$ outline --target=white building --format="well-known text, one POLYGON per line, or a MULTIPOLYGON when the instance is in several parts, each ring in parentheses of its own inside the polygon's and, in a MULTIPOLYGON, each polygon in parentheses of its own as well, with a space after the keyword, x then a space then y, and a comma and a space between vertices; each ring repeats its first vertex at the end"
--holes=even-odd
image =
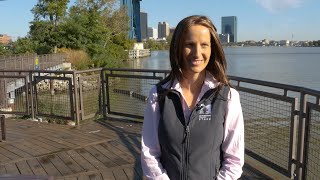
POLYGON ((148 38, 151 39, 156 40, 158 37, 158 30, 152 27, 148 27, 148 38))
POLYGON ((288 40, 280 40, 279 43, 280 46, 289 46, 290 45, 290 41, 288 40))

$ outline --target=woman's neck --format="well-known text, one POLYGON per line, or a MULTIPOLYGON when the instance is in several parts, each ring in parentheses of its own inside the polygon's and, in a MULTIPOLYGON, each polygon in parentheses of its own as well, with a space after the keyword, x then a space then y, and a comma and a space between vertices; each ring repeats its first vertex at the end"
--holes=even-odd
POLYGON ((199 90, 200 87, 200 90, 202 86, 205 79, 206 73, 205 71, 197 74, 189 75, 186 74, 184 75, 183 76, 180 83, 181 88, 190 90, 191 91, 199 90))

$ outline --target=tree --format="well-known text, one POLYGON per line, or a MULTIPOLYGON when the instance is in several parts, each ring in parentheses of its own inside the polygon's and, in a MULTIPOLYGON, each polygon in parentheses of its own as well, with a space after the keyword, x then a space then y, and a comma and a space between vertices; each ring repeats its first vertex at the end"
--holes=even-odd
POLYGON ((69 0, 38 0, 38 2, 32 10, 32 12, 34 15, 34 20, 37 21, 41 20, 41 18, 45 20, 49 20, 54 26, 56 28, 60 19, 64 17, 66 14, 67 6, 69 2, 69 0))
POLYGON ((19 54, 34 53, 35 46, 34 44, 29 38, 25 37, 26 38, 20 38, 12 44, 12 50, 13 54, 19 54))

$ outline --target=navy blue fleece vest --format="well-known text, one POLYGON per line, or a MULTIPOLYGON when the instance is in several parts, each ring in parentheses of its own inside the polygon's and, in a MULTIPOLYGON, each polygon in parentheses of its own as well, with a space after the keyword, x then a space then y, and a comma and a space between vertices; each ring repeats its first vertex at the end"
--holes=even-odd
POLYGON ((215 179, 220 168, 223 155, 221 150, 224 134, 224 124, 226 113, 227 99, 230 88, 224 85, 218 93, 217 88, 207 91, 191 113, 189 121, 185 121, 180 97, 180 93, 174 90, 167 91, 163 89, 159 83, 157 87, 159 99, 160 112, 161 116, 159 123, 158 133, 159 141, 161 148, 161 163, 166 170, 170 179, 173 180, 204 180, 215 179))

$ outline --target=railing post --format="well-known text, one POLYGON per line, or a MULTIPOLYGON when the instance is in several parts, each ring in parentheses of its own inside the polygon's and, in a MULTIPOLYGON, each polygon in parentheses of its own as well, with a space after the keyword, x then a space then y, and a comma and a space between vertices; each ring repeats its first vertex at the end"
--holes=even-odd
POLYGON ((296 175, 295 179, 300 180, 305 179, 305 177, 303 177, 303 172, 305 168, 304 156, 305 156, 304 152, 305 146, 305 141, 304 143, 305 135, 305 131, 306 123, 305 125, 306 117, 306 107, 308 95, 303 91, 301 91, 300 98, 300 103, 299 120, 298 139, 297 156, 297 160, 296 175))
POLYGON ((80 124, 79 114, 78 95, 77 82, 77 78, 76 74, 77 75, 75 71, 73 71, 74 91, 74 96, 75 112, 76 112, 75 115, 76 124, 79 128, 80 124))
POLYGON ((5 120, 5 116, 4 115, 0 115, 1 127, 2 141, 5 141, 6 139, 6 131, 5 120))
MULTIPOLYGON (((298 141, 299 128, 298 130, 299 124, 299 116, 294 113, 300 110, 299 109, 298 102, 299 104, 298 98, 293 98, 295 99, 294 104, 292 115, 293 117, 293 121, 291 124, 291 133, 292 141, 290 145, 292 157, 291 158, 291 162, 290 166, 291 170, 291 179, 294 179, 296 176, 296 171, 299 166, 298 165, 297 151, 299 139, 298 141)), ((287 95, 287 91, 284 92, 286 92, 285 94, 287 95)))
POLYGON ((33 81, 32 76, 33 72, 31 72, 33 71, 29 72, 29 76, 30 88, 30 96, 31 102, 30 100, 31 104, 31 113, 33 121, 35 118, 35 113, 34 109, 35 111, 34 101, 34 97, 33 88, 36 87, 36 83, 35 81, 35 86, 33 86, 33 81))
POLYGON ((103 100, 102 98, 102 107, 103 117, 105 120, 107 116, 106 107, 106 89, 105 89, 107 85, 106 82, 104 71, 102 68, 101 73, 101 80, 102 96, 103 100))

